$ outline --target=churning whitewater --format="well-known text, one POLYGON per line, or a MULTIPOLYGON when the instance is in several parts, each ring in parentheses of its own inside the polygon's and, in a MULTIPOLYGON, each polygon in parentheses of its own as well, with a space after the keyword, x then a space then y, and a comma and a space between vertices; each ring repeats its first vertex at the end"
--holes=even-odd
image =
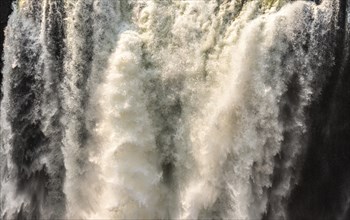
POLYGON ((256 219, 288 219, 288 200, 299 179, 308 139, 308 119, 305 113, 311 102, 321 94, 325 83, 336 63, 337 53, 342 50, 338 32, 345 27, 348 35, 350 21, 349 10, 341 12, 346 3, 340 0, 307 1, 277 0, 87 0, 18 0, 14 5, 5 34, 1 114, 1 218, 6 219, 256 219))

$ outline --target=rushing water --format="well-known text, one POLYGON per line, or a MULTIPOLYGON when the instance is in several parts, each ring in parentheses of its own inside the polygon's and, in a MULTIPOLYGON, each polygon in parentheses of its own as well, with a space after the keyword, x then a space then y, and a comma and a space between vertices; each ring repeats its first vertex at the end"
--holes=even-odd
MULTIPOLYGON (((336 82, 348 72, 350 20, 348 0, 304 1, 274 0, 82 0, 20 0, 14 4, 5 34, 1 111, 1 151, 0 155, 1 175, 1 217, 7 219, 240 219, 303 219, 298 214, 298 195, 304 190, 305 180, 302 167, 308 160, 308 148, 318 137, 311 126, 322 119, 313 117, 326 92, 332 89, 328 82, 336 82), (293 191, 301 183, 300 189, 293 191)), ((347 219, 350 196, 350 189, 331 215, 329 219, 347 219)))

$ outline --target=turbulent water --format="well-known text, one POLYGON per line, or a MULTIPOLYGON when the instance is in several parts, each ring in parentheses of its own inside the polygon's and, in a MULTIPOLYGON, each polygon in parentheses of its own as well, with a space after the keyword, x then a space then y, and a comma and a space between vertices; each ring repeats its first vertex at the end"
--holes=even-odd
MULTIPOLYGON (((296 219, 298 208, 289 201, 298 201, 294 188, 301 182, 302 169, 314 132, 310 128, 314 118, 310 111, 328 88, 329 80, 346 72, 349 55, 350 2, 342 0, 304 1, 272 0, 120 0, 21 0, 15 3, 5 34, 1 111, 1 214, 1 218, 8 219, 272 219, 296 219)), ((347 219, 350 196, 350 189, 339 204, 329 219, 347 219)))

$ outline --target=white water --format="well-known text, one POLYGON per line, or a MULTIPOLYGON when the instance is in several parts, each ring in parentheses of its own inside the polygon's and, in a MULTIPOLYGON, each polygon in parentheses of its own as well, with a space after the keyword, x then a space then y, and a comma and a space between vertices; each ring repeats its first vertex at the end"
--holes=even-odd
MULTIPOLYGON (((244 4, 239 1, 151 1, 65 0, 65 50, 63 80, 57 86, 59 91, 55 100, 46 97, 55 97, 52 85, 58 83, 50 78, 51 71, 44 71, 44 102, 41 107, 44 135, 51 137, 50 116, 55 114, 61 102, 62 149, 65 169, 64 190, 67 208, 64 218, 103 219, 191 219, 204 218, 259 219, 268 211, 268 202, 272 208, 270 218, 286 219, 284 200, 289 196, 297 178, 296 163, 303 151, 303 144, 306 126, 304 111, 311 99, 316 97, 325 77, 319 67, 325 62, 333 63, 324 55, 329 49, 321 40, 331 32, 338 1, 325 0, 319 6, 312 2, 300 1, 293 2, 281 1, 270 6, 264 1, 248 1, 244 4), (274 186, 272 180, 276 168, 275 159, 283 154, 280 183, 274 186), (285 95, 290 89, 290 83, 297 84, 299 89, 292 91, 297 101, 286 100, 285 95), (281 108, 285 105, 292 109, 291 115, 284 118, 281 108), (170 170, 164 168, 165 164, 172 164, 170 170), (285 142, 285 133, 290 134, 285 142)), ((17 31, 28 31, 26 35, 35 38, 33 46, 43 47, 40 62, 49 62, 55 59, 47 55, 45 37, 46 18, 39 24, 25 17, 25 13, 32 10, 27 3, 23 3, 11 16, 7 36, 17 31), (20 20, 23 26, 17 30, 16 25, 20 20)), ((14 48, 17 41, 7 37, 1 119, 2 157, 11 151, 11 126, 7 118, 10 114, 9 97, 11 76, 7 72, 16 65, 14 48)), ((12 168, 11 159, 6 157, 11 178, 2 178, 2 213, 14 214, 21 204, 31 203, 13 193, 12 186, 16 177, 16 168, 12 168)), ((44 164, 54 160, 54 153, 38 162, 44 164)), ((43 8, 54 5, 54 1, 46 0, 41 3, 43 8)), ((44 10, 41 18, 47 17, 44 10)))

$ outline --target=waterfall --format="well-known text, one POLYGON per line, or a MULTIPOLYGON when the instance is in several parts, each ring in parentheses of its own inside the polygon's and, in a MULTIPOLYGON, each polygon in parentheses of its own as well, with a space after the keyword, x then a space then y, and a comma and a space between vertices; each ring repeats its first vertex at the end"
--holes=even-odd
MULTIPOLYGON (((16 0, 12 5, 13 11, 9 18, 5 33, 2 76, 1 125, 1 149, 0 154, 1 176, 0 216, 4 219, 263 219, 292 219, 297 209, 294 203, 305 185, 308 161, 315 137, 318 105, 331 96, 332 86, 329 82, 338 81, 338 91, 349 70, 349 0, 325 0, 321 1, 295 0, 120 0, 16 0)), ((348 191, 347 196, 327 219, 347 219, 350 197, 348 191)))

